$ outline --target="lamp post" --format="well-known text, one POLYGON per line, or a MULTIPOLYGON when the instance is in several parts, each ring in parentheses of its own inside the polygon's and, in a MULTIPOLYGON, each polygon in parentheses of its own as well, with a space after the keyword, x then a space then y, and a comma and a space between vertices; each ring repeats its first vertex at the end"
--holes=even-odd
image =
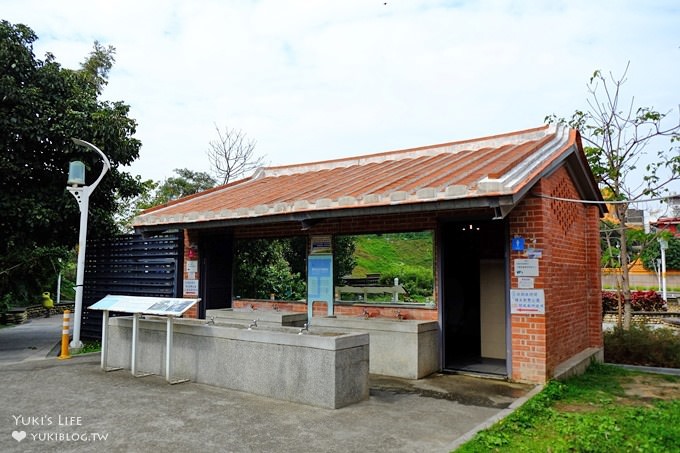
POLYGON ((661 255, 661 265, 662 287, 662 296, 664 301, 667 301, 666 280, 666 258, 665 253, 668 248, 668 241, 660 238, 659 240, 661 255))
POLYGON ((85 254, 86 248, 89 197, 103 178, 105 174, 110 168, 110 164, 109 160, 101 150, 89 142, 73 138, 73 142, 78 145, 83 146, 98 153, 101 157, 103 161, 103 167, 101 173, 94 183, 89 186, 85 186, 85 168, 83 163, 79 161, 70 162, 69 168, 68 185, 67 190, 74 195, 80 210, 80 220, 77 265, 75 305, 73 336, 70 347, 74 349, 83 348, 80 339, 80 331, 82 315, 82 308, 84 273, 85 254))

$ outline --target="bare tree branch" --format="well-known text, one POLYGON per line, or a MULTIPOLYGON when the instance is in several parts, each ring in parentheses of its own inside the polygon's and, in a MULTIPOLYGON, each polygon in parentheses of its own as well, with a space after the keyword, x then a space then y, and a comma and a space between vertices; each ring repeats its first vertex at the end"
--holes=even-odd
MULTIPOLYGON (((629 67, 628 63, 622 76, 617 78, 610 73, 609 77, 604 77, 599 70, 594 72, 588 84, 588 112, 576 111, 569 120, 558 118, 554 115, 547 116, 545 121, 566 124, 581 131, 583 141, 589 145, 586 152, 591 169, 602 189, 607 191, 604 198, 612 200, 634 200, 667 192, 669 184, 680 179, 680 122, 666 125, 668 113, 661 113, 651 108, 643 107, 635 108, 633 96, 623 109, 624 100, 622 90, 629 67), (670 140, 670 147, 657 151, 655 159, 643 168, 637 168, 649 146, 658 146, 659 140, 670 140), (631 188, 635 173, 642 171, 642 183, 631 188)), ((629 270, 636 258, 629 252, 627 244, 628 224, 628 203, 615 205, 612 213, 616 221, 620 243, 620 266, 622 271, 618 277, 624 300, 624 328, 629 328, 631 319, 631 295, 629 283, 629 270)))
POLYGON ((230 181, 246 174, 264 165, 264 157, 254 155, 256 140, 248 139, 246 134, 241 130, 232 129, 225 127, 222 131, 215 123, 215 127, 217 134, 217 139, 210 141, 207 153, 213 172, 216 178, 222 184, 226 184, 230 181))

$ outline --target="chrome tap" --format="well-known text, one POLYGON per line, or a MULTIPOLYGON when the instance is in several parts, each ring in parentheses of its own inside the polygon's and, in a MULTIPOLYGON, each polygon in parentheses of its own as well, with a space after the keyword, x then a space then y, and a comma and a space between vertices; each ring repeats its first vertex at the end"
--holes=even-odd
POLYGON ((303 327, 301 328, 300 329, 298 334, 302 336, 304 331, 309 332, 309 323, 304 323, 303 327))
POLYGON ((249 323, 248 330, 252 330, 254 328, 252 327, 257 327, 257 319, 253 320, 250 324, 249 323))

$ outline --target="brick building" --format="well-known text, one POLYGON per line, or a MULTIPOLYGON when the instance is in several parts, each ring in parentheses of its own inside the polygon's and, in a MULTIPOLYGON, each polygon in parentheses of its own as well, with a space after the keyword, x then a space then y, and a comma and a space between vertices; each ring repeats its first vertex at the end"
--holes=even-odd
POLYGON ((329 304, 334 315, 395 320, 395 311, 401 319, 436 321, 438 328, 437 354, 439 370, 459 370, 497 374, 520 382, 543 382, 592 358, 601 359, 602 349, 598 220, 603 213, 602 204, 579 203, 572 200, 603 201, 590 171, 576 131, 557 126, 542 127, 490 137, 328 161, 259 169, 253 176, 145 211, 135 221, 135 228, 145 234, 177 228, 185 231, 185 296, 202 297, 201 305, 192 316, 204 316, 205 310, 250 305, 262 309, 275 304, 277 310, 308 311, 308 302, 235 298, 233 291, 234 242, 249 238, 305 237, 309 245, 311 238, 331 238, 335 236, 428 231, 432 233, 434 284, 431 303, 370 304, 366 301, 340 302, 332 290, 332 300, 313 305, 314 316, 324 316, 329 304))

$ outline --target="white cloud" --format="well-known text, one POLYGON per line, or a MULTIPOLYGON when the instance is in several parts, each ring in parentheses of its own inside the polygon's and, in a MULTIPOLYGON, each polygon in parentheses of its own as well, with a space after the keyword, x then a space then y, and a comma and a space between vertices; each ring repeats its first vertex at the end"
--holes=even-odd
POLYGON ((209 169, 204 149, 215 136, 214 124, 242 129, 257 142, 257 150, 275 164, 324 159, 451 141, 538 126, 549 112, 564 115, 585 106, 587 78, 597 68, 620 74, 631 60, 627 91, 641 103, 663 109, 677 108, 680 70, 678 25, 680 13, 675 1, 626 2, 560 1, 551 2, 485 1, 376 1, 370 0, 320 1, 285 0, 235 1, 68 1, 13 0, 3 2, 3 19, 28 24, 38 35, 36 55, 51 51, 65 67, 76 67, 89 52, 94 39, 117 48, 117 61, 104 96, 131 104, 131 114, 139 123, 137 136, 143 143, 142 156, 131 169, 146 178, 159 179, 169 176, 174 168, 209 169))

